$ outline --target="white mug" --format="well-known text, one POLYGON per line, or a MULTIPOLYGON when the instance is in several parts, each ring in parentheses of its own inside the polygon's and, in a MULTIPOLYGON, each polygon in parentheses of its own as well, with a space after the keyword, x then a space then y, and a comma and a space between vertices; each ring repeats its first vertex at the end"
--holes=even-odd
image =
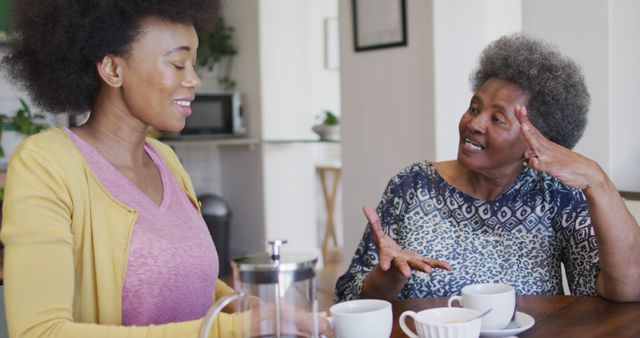
POLYGON ((455 307, 442 307, 424 310, 417 313, 413 311, 406 311, 402 313, 399 319, 400 327, 405 334, 411 338, 455 338, 459 337, 474 338, 479 336, 481 328, 481 318, 477 317, 481 314, 474 310, 455 307), (413 318, 418 335, 406 326, 406 320, 407 316, 413 318))
POLYGON ((454 301, 459 301, 464 308, 473 309, 483 314, 488 308, 492 310, 482 318, 482 329, 489 330, 497 330, 505 328, 510 322, 513 316, 515 308, 515 291, 513 287, 507 284, 497 283, 490 283, 488 284, 474 284, 466 286, 461 290, 461 296, 451 296, 448 301, 448 306, 451 307, 454 301))
POLYGON ((388 301, 373 299, 362 299, 348 301, 331 306, 330 311, 330 318, 336 338, 358 338, 362 337, 375 338, 388 338, 391 334, 393 318, 391 305, 388 301))

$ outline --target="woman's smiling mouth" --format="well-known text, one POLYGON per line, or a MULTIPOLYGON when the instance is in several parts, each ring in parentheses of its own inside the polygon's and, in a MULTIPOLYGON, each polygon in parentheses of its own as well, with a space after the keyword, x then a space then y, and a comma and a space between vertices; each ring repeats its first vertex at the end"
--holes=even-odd
POLYGON ((464 141, 464 147, 469 150, 476 151, 484 150, 486 148, 485 147, 478 143, 468 138, 465 138, 464 141))

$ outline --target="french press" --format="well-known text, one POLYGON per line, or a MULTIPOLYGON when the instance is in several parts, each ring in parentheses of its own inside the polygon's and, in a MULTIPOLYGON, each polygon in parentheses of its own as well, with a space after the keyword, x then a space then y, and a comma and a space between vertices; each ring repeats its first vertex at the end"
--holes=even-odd
POLYGON ((237 328, 239 337, 271 337, 278 338, 301 337, 319 337, 318 320, 317 284, 315 270, 317 256, 308 253, 292 252, 280 252, 280 246, 287 243, 286 239, 269 241, 271 251, 248 255, 240 258, 234 259, 232 263, 235 293, 220 300, 216 304, 208 313, 201 331, 201 337, 206 337, 212 321, 218 311, 234 300, 239 300, 236 304, 239 325, 237 328))

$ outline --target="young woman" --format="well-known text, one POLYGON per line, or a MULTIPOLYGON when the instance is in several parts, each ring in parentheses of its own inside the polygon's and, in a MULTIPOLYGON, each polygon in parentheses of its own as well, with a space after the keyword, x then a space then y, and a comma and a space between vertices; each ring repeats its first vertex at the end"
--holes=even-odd
MULTIPOLYGON (((80 127, 53 129, 30 137, 17 148, 9 164, 5 192, 1 238, 5 245, 5 290, 7 319, 11 337, 197 337, 205 315, 214 300, 231 293, 232 289, 219 280, 216 251, 200 212, 190 179, 173 151, 159 142, 145 137, 148 127, 176 132, 183 128, 200 81, 194 70, 198 42, 197 33, 217 19, 218 0, 168 1, 96 0, 64 1, 25 0, 16 2, 15 30, 8 55, 3 61, 4 68, 41 108, 53 112, 81 113, 90 111, 89 121, 80 127)), ((236 315, 221 313, 214 324, 211 337, 231 337, 236 335, 236 315)))

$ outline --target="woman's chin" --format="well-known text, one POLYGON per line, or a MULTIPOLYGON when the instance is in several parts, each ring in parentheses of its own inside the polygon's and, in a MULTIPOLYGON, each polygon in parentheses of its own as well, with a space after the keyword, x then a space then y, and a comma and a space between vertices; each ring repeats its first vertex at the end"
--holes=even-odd
POLYGON ((185 127, 186 124, 184 120, 183 120, 180 122, 174 123, 170 125, 166 125, 161 128, 161 130, 171 133, 179 134, 185 127))
POLYGON ((479 165, 478 161, 471 158, 468 155, 461 151, 459 151, 457 156, 457 160, 460 165, 468 169, 473 171, 475 169, 479 167, 479 165))

